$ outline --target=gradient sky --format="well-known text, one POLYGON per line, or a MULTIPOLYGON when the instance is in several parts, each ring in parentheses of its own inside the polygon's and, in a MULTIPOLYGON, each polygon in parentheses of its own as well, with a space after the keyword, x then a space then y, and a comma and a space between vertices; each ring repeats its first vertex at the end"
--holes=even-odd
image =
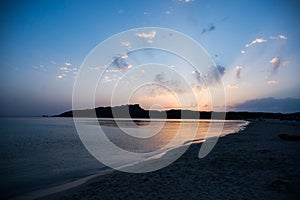
MULTIPOLYGON (((118 1, 114 0, 106 1, 72 1, 54 0, 28 1, 0 1, 0 24, 1 28, 0 39, 0 92, 1 96, 0 105, 0 115, 30 115, 55 114, 71 109, 73 84, 81 63, 94 47, 114 34, 134 28, 145 27, 159 27, 173 29, 191 37, 204 47, 214 60, 216 64, 225 68, 222 78, 225 88, 228 106, 232 109, 240 103, 254 99, 273 97, 278 99, 295 98, 300 98, 300 27, 300 7, 297 1, 276 0, 270 1, 256 0, 252 1, 236 0, 221 1, 213 0, 186 0, 118 1)), ((141 93, 134 98, 133 103, 142 103, 145 107, 150 106, 141 93)), ((145 53, 132 55, 147 62, 149 58, 145 57, 145 53)), ((107 101, 98 100, 97 106, 107 106, 107 101)), ((163 79, 160 71, 152 75, 159 80, 163 79)), ((113 83, 112 79, 117 75, 108 76, 104 81, 113 83)), ((171 108, 175 106, 171 102, 169 106, 165 101, 165 107, 171 108)), ((155 95, 154 100, 160 101, 161 95, 155 95)), ((204 110, 206 103, 201 101, 204 110)), ((106 94, 101 94, 105 100, 106 94)), ((174 64, 179 65, 180 61, 174 64)), ((176 61, 175 57, 172 62, 176 61)))

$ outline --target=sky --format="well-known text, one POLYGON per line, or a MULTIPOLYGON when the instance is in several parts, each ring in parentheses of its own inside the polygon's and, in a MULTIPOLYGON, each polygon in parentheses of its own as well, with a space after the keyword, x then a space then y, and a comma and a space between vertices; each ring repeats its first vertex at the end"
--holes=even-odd
MULTIPOLYGON (((220 0, 163 0, 141 1, 130 0, 124 1, 95 1, 33 0, 13 1, 0 1, 0 70, 0 116, 32 116, 57 114, 72 109, 72 98, 73 86, 84 60, 97 45, 114 35, 131 29, 145 27, 157 27, 171 29, 182 33, 190 37, 202 46, 214 62, 221 78, 215 81, 221 82, 225 90, 227 110, 239 110, 281 112, 300 112, 300 56, 300 11, 300 5, 297 1, 277 0, 270 1, 266 0, 229 0, 225 2, 220 0)), ((90 66, 91 71, 101 78, 95 96, 95 106, 108 106, 111 102, 112 90, 116 85, 121 83, 115 104, 138 103, 149 110, 156 103, 166 109, 179 108, 198 110, 217 110, 211 105, 210 94, 206 87, 197 82, 199 75, 188 63, 170 53, 157 50, 142 50, 115 57, 111 63, 107 63, 105 74, 97 74, 97 66, 90 66), (197 105, 187 101, 183 105, 179 105, 173 93, 178 93, 182 98, 189 99, 187 90, 180 80, 182 76, 191 81, 191 89, 196 96, 197 105), (147 85, 130 93, 131 89, 144 82, 142 80, 151 80, 157 84, 147 85), (175 91, 170 91, 158 84, 169 86, 175 91), (168 68, 148 64, 160 63, 168 68), (141 68, 137 65, 147 64, 141 68), (124 94, 131 93, 130 98, 124 94)), ((153 28, 153 32, 138 33, 136 37, 155 39, 157 31, 153 28)), ((129 46, 125 41, 122 46, 129 46)), ((205 76, 211 76, 208 71, 205 76)))

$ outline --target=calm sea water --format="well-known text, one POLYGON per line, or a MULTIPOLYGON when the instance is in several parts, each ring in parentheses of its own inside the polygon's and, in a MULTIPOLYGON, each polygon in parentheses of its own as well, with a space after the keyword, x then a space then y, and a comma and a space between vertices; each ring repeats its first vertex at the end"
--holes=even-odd
MULTIPOLYGON (((76 131, 73 119, 69 118, 0 118, 0 189, 1 199, 11 198, 35 191, 59 185, 97 173, 108 168, 92 157, 82 144, 76 131)), ((221 123, 217 121, 204 120, 192 121, 169 120, 165 122, 157 121, 151 123, 147 120, 136 120, 134 124, 127 120, 120 120, 117 124, 112 120, 101 120, 100 123, 108 138, 118 146, 126 150, 134 152, 150 152, 156 149, 164 150, 165 146, 179 133, 180 137, 172 142, 172 147, 180 146, 194 139, 200 139, 204 137, 208 128, 211 123, 221 123), (123 132, 125 129, 140 135, 145 133, 145 138, 150 131, 155 131, 159 133, 147 139, 130 137, 123 132), (197 130, 196 137, 192 138, 188 133, 196 129, 197 130)), ((246 121, 225 121, 222 133, 222 135, 236 132, 242 127, 246 125, 246 121)), ((82 119, 79 125, 91 130, 98 125, 97 121, 89 119, 82 119)), ((123 162, 119 166, 133 161, 125 157, 123 162)))

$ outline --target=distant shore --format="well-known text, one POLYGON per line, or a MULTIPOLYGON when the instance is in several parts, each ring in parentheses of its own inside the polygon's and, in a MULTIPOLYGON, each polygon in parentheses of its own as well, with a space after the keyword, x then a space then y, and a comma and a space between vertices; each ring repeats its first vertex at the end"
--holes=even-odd
POLYGON ((300 194, 300 162, 299 158, 300 142, 295 141, 286 141, 279 138, 278 135, 286 133, 291 134, 300 134, 299 130, 300 126, 299 122, 272 120, 253 120, 251 124, 244 130, 236 134, 229 135, 220 139, 212 151, 203 159, 198 159, 198 152, 201 144, 197 144, 191 145, 184 155, 175 162, 169 166, 160 170, 143 174, 131 174, 116 171, 93 179, 78 187, 48 196, 42 199, 296 199, 300 194))
POLYGON ((98 119, 105 118, 146 118, 159 119, 206 119, 235 120, 258 119, 262 118, 267 119, 293 120, 300 121, 300 112, 290 113, 277 113, 255 112, 231 112, 233 111, 225 112, 203 111, 188 110, 174 109, 162 111, 154 110, 146 110, 142 108, 139 104, 133 104, 129 105, 125 105, 110 107, 98 107, 93 109, 75 110, 68 111, 51 117, 76 117, 100 118, 98 119))

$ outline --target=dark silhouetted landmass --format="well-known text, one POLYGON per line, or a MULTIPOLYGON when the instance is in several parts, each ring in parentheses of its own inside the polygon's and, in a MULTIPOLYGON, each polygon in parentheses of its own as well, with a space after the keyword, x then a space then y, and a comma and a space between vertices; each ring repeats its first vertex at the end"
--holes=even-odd
POLYGON ((181 119, 223 119, 224 114, 226 114, 226 119, 229 120, 257 119, 272 119, 291 120, 295 120, 300 121, 300 112, 286 114, 280 113, 251 112, 229 112, 225 113, 221 112, 209 112, 201 111, 183 110, 175 109, 164 111, 149 110, 145 110, 137 104, 132 105, 126 105, 111 107, 98 107, 94 109, 90 109, 70 111, 57 115, 52 117, 73 117, 74 113, 74 117, 113 118, 129 118, 127 117, 136 118, 153 118, 181 119))

